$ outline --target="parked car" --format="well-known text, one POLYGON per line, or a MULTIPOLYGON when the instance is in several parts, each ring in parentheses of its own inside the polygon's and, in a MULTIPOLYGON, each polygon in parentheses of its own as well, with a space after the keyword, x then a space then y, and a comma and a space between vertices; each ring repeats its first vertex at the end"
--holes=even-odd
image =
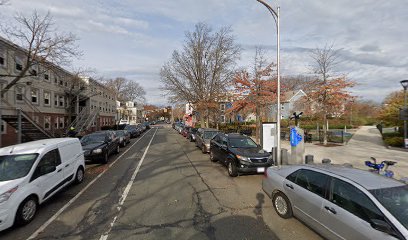
POLYGON ((116 134, 119 138, 119 145, 123 147, 125 147, 127 143, 130 143, 130 133, 126 130, 118 130, 114 132, 116 133, 116 134))
POLYGON ((408 185, 402 182, 363 170, 327 164, 321 165, 297 165, 268 168, 262 184, 263 189, 268 196, 272 198, 272 203, 278 215, 284 218, 296 217, 327 239, 382 239, 408 239, 408 185))
POLYGON ((136 125, 128 125, 123 129, 126 130, 129 132, 131 138, 135 138, 139 136, 140 136, 141 132, 140 131, 136 125))
POLYGON ((195 136, 197 132, 198 128, 190 128, 187 134, 187 138, 191 141, 189 142, 194 142, 196 138, 196 136, 195 136))
POLYGON ((207 128, 199 128, 197 131, 195 145, 200 148, 203 153, 208 153, 210 149, 210 140, 219 132, 217 129, 207 128))
POLYGON ((190 126, 186 126, 182 129, 181 134, 183 137, 187 137, 187 135, 189 131, 191 128, 190 126))
POLYGON ((145 122, 141 124, 143 125, 147 128, 145 129, 150 129, 151 127, 150 128, 150 123, 149 122, 145 122))
POLYGON ((19 225, 27 224, 34 219, 40 204, 49 199, 63 188, 72 183, 81 183, 84 178, 84 173, 85 165, 83 151, 80 142, 77 138, 57 138, 51 139, 41 140, 0 148, 0 231, 9 228, 14 224, 19 225))
POLYGON ((84 151, 84 155, 85 159, 90 160, 96 160, 101 162, 105 164, 109 161, 109 155, 120 152, 119 139, 113 131, 100 131, 86 135, 81 139, 81 143, 84 151))
POLYGON ((236 133, 225 134, 223 133, 218 133, 210 142, 210 158, 212 162, 218 161, 227 166, 228 174, 232 177, 238 176, 239 173, 264 173, 265 169, 273 165, 273 156, 268 152, 263 150, 261 146, 257 144, 248 136, 236 133))

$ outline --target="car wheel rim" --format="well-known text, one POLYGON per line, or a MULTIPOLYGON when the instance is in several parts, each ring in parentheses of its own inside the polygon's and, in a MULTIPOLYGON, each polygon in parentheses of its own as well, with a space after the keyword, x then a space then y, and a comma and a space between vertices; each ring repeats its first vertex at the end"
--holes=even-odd
POLYGON ((231 175, 232 173, 232 163, 229 163, 228 166, 228 171, 231 175))
POLYGON ((84 176, 83 172, 80 168, 77 173, 77 181, 80 182, 83 180, 83 176, 84 176))
POLYGON ((280 196, 277 196, 275 200, 275 207, 278 213, 282 215, 285 215, 287 212, 287 208, 288 210, 287 204, 284 198, 280 196))
POLYGON ((22 211, 22 216, 25 221, 30 221, 33 217, 35 215, 36 209, 36 204, 34 200, 28 200, 24 205, 22 211))

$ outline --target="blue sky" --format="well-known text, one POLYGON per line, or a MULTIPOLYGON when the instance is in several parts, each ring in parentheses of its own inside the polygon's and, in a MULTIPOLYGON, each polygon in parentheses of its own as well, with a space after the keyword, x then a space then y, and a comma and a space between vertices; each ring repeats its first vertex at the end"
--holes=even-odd
MULTIPOLYGON (((11 0, 9 5, 1 7, 0 18, 6 22, 11 22, 16 12, 28 14, 35 9, 42 12, 50 11, 60 31, 73 32, 79 39, 78 44, 84 53, 81 59, 74 60, 73 65, 95 69, 96 75, 108 78, 123 76, 140 83, 147 91, 147 102, 151 104, 166 104, 166 99, 161 95, 159 70, 175 49, 180 49, 184 39, 184 33, 192 29, 197 22, 206 22, 215 29, 225 26, 231 26, 237 43, 244 47, 239 64, 241 66, 248 66, 254 57, 254 46, 262 45, 266 47, 271 60, 275 59, 276 31, 273 20, 265 8, 255 0, 156 0, 152 1, 130 0, 113 1, 103 0, 37 0, 33 1, 11 0)), ((266 1, 273 6, 281 6, 281 51, 282 75, 310 74, 312 61, 309 51, 332 42, 339 51, 341 63, 337 67, 336 72, 344 73, 359 84, 352 91, 354 95, 379 102, 390 92, 401 89, 399 81, 408 78, 408 33, 406 25, 408 21, 408 0, 375 1, 371 0, 287 0, 283 1, 266 1)))

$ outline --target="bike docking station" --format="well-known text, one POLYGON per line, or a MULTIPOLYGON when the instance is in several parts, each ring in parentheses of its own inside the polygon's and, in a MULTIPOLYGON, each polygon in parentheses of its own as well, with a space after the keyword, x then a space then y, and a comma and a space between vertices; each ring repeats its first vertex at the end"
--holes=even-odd
POLYGON ((274 164, 276 164, 277 156, 277 123, 275 122, 262 122, 261 127, 261 145, 264 151, 271 153, 273 156, 274 164))
POLYGON ((301 164, 305 163, 303 161, 305 152, 304 143, 304 130, 298 127, 292 126, 290 129, 290 138, 291 152, 288 164, 301 164))
POLYGON ((303 164, 304 162, 304 156, 305 152, 304 143, 304 130, 300 128, 298 122, 303 112, 298 113, 294 112, 290 120, 294 119, 295 121, 295 126, 290 126, 290 130, 289 139, 290 140, 291 152, 288 164, 303 164))

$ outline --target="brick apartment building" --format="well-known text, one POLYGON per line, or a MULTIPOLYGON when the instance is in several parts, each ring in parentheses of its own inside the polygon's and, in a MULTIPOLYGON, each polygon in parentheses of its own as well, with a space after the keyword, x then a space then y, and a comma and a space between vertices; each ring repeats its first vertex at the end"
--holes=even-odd
MULTIPOLYGON (((47 138, 64 136, 69 126, 73 126, 78 131, 86 132, 100 129, 101 126, 114 124, 116 109, 116 101, 113 94, 105 87, 91 78, 79 77, 60 67, 50 63, 46 66, 35 66, 29 71, 30 76, 26 76, 6 92, 0 102, 1 128, 1 147, 23 142, 47 138), (21 132, 17 131, 21 127, 21 132)), ((22 48, 0 36, 0 75, 18 75, 24 67, 26 51, 22 48)), ((13 78, 9 77, 0 77, 0 90, 4 88, 13 78)))

